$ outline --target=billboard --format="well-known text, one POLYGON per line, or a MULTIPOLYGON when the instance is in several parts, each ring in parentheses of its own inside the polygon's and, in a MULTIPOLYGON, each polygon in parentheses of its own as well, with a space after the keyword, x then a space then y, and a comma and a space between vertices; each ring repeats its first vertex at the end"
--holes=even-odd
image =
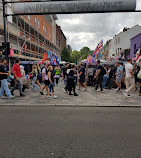
POLYGON ((102 12, 111 12, 130 11, 135 11, 136 7, 136 0, 72 0, 68 1, 52 1, 30 2, 23 2, 15 3, 13 4, 14 14, 50 14, 75 13, 92 13, 97 12, 95 13, 102 12))

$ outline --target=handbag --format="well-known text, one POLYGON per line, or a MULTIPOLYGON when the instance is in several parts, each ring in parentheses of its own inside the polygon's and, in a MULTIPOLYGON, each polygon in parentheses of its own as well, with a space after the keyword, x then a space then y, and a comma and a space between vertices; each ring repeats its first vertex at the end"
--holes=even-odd
POLYGON ((141 70, 140 70, 137 76, 138 79, 141 79, 141 70))

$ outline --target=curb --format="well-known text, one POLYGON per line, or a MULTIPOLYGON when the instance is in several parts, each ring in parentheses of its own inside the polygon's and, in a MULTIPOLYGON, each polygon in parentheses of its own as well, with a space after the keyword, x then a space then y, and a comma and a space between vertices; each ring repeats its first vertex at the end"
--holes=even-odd
POLYGON ((44 105, 37 104, 33 105, 26 105, 22 104, 24 105, 18 104, 20 105, 15 104, 17 105, 13 104, 4 104, 2 105, 1 103, 0 107, 69 107, 80 108, 78 107, 83 108, 88 108, 86 107, 91 108, 100 108, 98 107, 105 108, 111 108, 109 107, 115 108, 113 107, 118 108, 141 108, 141 104, 140 106, 134 105, 136 106, 132 105, 126 105, 128 106, 124 105, 120 106, 122 105, 117 105, 109 106, 111 105, 107 106, 109 105, 104 106, 100 105, 101 106, 95 105, 69 105, 71 104, 67 105, 53 105, 55 104, 51 105, 46 105, 48 104, 44 105))

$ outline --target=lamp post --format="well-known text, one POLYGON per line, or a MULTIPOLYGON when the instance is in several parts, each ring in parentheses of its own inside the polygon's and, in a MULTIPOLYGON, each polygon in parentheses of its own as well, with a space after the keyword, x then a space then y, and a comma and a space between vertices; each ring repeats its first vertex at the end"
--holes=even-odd
POLYGON ((6 20, 5 7, 6 3, 5 0, 2 0, 3 4, 3 22, 4 26, 3 24, 4 28, 4 42, 5 50, 4 51, 5 57, 8 63, 8 58, 7 45, 7 38, 6 25, 6 20))

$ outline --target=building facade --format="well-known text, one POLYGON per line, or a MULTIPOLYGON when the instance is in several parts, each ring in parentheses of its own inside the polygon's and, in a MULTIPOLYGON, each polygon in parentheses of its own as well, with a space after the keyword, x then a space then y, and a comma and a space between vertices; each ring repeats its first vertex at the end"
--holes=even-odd
POLYGON ((127 54, 126 52, 126 56, 130 55, 130 39, 139 34, 140 32, 141 34, 141 26, 137 25, 131 28, 124 28, 123 31, 116 35, 115 36, 109 43, 109 56, 110 58, 114 58, 114 56, 120 57, 122 53, 126 50, 129 50, 127 54))
MULTIPOLYGON (((62 48, 64 43, 66 43, 66 38, 62 30, 59 33, 61 37, 60 40, 61 45, 57 45, 57 39, 56 37, 58 33, 58 30, 56 30, 56 20, 58 20, 57 16, 55 15, 31 15, 33 16, 27 15, 29 16, 14 16, 8 17, 6 21, 7 27, 7 40, 13 48, 14 52, 14 56, 15 58, 19 58, 25 60, 41 60, 43 56, 44 52, 44 50, 50 51, 58 56, 60 56, 62 48)), ((4 40, 3 23, 3 17, 2 2, 0 5, 0 22, 1 20, 0 27, 0 42, 1 46, 4 40)), ((13 5, 9 4, 6 8, 6 12, 9 13, 13 13, 12 10, 12 6, 13 5)))
POLYGON ((141 49, 141 33, 136 36, 132 38, 131 39, 130 52, 130 56, 131 58, 135 58, 136 56, 136 54, 139 49, 140 47, 141 49))
POLYGON ((108 59, 109 51, 109 44, 111 40, 108 40, 103 48, 103 52, 102 55, 103 53, 102 59, 107 60, 108 59))
POLYGON ((61 50, 62 51, 66 46, 66 38, 61 28, 61 27, 56 24, 56 44, 61 50))

